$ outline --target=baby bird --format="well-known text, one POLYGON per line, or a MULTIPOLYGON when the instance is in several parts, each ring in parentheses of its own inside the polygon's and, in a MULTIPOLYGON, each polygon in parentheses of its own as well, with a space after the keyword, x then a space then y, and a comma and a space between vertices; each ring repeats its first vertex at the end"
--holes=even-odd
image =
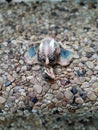
POLYGON ((37 64, 35 63, 41 64, 43 65, 42 74, 42 75, 44 78, 49 80, 50 81, 55 81, 55 75, 53 69, 54 68, 47 68, 49 67, 53 67, 54 64, 58 64, 62 66, 67 66, 72 61, 73 57, 73 52, 69 50, 66 49, 64 45, 60 42, 55 41, 53 38, 50 38, 48 37, 44 39, 40 42, 42 43, 38 42, 39 43, 40 43, 38 47, 36 47, 37 43, 37 42, 30 48, 29 49, 25 54, 25 61, 30 65, 37 64))
POLYGON ((46 38, 42 40, 40 45, 39 46, 38 51, 38 55, 37 55, 38 57, 38 61, 43 64, 46 65, 54 65, 57 61, 60 55, 60 47, 59 43, 57 43, 54 39, 50 38, 46 38))

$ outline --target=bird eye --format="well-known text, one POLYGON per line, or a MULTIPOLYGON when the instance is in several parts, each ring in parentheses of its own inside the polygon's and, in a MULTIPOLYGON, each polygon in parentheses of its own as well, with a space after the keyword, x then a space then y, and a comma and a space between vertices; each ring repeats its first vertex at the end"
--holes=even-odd
POLYGON ((39 62, 43 62, 44 64, 45 60, 45 57, 40 55, 38 55, 38 58, 39 62))
POLYGON ((49 55, 49 62, 52 63, 55 61, 55 56, 53 55, 49 55))

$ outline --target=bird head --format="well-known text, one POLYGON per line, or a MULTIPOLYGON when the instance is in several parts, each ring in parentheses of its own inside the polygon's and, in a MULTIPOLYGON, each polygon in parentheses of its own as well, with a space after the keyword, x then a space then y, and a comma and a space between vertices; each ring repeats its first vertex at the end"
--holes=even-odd
POLYGON ((40 46, 39 44, 38 53, 38 59, 42 64, 47 65, 49 64, 52 65, 56 63, 60 54, 60 48, 59 43, 58 43, 52 38, 46 38, 42 40, 40 46))

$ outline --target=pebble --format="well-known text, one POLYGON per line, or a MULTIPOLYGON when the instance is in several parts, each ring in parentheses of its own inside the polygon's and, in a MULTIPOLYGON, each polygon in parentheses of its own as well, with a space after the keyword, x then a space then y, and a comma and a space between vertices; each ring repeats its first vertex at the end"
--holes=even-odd
POLYGON ((81 60, 83 61, 87 61, 88 60, 87 57, 82 57, 81 60))
POLYGON ((2 88, 2 87, 1 85, 0 88, 0 92, 2 88))
POLYGON ((77 72, 78 76, 84 76, 86 74, 86 70, 84 69, 82 70, 78 70, 77 72))
POLYGON ((33 68, 32 66, 32 70, 37 71, 35 70, 40 70, 41 68, 41 66, 39 65, 35 65, 33 68))
POLYGON ((4 82, 3 77, 0 77, 0 85, 3 85, 4 82))
POLYGON ((82 84, 79 78, 77 77, 75 77, 74 80, 75 83, 81 85, 82 84))
POLYGON ((66 99, 70 100, 71 98, 72 100, 73 94, 70 90, 66 90, 64 93, 64 97, 65 95, 66 99))
POLYGON ((84 77, 79 77, 80 82, 83 83, 85 82, 86 78, 84 77))
POLYGON ((10 92, 11 88, 12 87, 8 87, 7 86, 6 91, 10 92))
POLYGON ((6 99, 5 98, 0 96, 0 104, 1 104, 5 103, 6 99))
POLYGON ((22 71, 26 71, 27 70, 27 66, 22 66, 21 69, 22 71))
POLYGON ((90 61, 87 61, 86 64, 89 69, 93 69, 94 67, 94 63, 90 61))
POLYGON ((41 85, 39 85, 35 84, 33 87, 33 88, 36 92, 40 94, 42 92, 42 88, 41 85))
POLYGON ((76 87, 72 87, 72 89, 70 91, 75 95, 78 91, 76 87))
POLYGON ((25 106, 23 101, 20 101, 18 104, 18 105, 20 108, 24 108, 25 106))
POLYGON ((53 90, 56 90, 60 87, 56 84, 52 84, 51 87, 53 90))
POLYGON ((84 82, 83 84, 82 82, 81 88, 88 88, 89 87, 89 83, 88 82, 84 82))
POLYGON ((96 66, 95 67, 94 69, 98 71, 98 65, 96 66))
POLYGON ((24 115, 26 115, 26 117, 30 116, 30 112, 28 110, 24 110, 24 115))
POLYGON ((86 52, 86 57, 88 58, 92 57, 93 53, 94 52, 86 52))
POLYGON ((10 82, 13 82, 15 79, 10 75, 7 76, 7 77, 10 82))
POLYGON ((46 93, 45 98, 46 100, 50 100, 51 101, 53 99, 54 95, 50 93, 46 93))
POLYGON ((11 85, 13 83, 9 81, 9 80, 7 81, 6 81, 4 86, 7 87, 11 85))
POLYGON ((90 91, 87 93, 87 97, 92 101, 96 100, 97 97, 94 92, 90 91))
POLYGON ((92 86, 94 87, 92 88, 98 88, 98 82, 94 82, 92 86))
POLYGON ((31 99, 34 104, 38 102, 38 100, 36 96, 31 99))
POLYGON ((26 93, 25 92, 21 92, 21 96, 26 96, 26 93))
POLYGON ((56 96, 57 99, 60 100, 63 98, 64 94, 62 92, 58 92, 56 96))
POLYGON ((91 76, 93 73, 90 69, 86 71, 88 72, 86 74, 89 76, 91 76))
POLYGON ((75 102, 79 104, 83 104, 84 102, 82 98, 81 97, 77 97, 75 100, 75 102))
POLYGON ((47 93, 50 87, 49 85, 44 85, 43 88, 43 92, 47 93))
POLYGON ((87 97, 87 93, 85 92, 81 92, 80 95, 84 101, 87 97))
POLYGON ((61 85, 66 85, 70 83, 69 79, 65 78, 61 80, 61 85))
POLYGON ((97 96, 98 96, 98 86, 92 91, 94 91, 97 96))

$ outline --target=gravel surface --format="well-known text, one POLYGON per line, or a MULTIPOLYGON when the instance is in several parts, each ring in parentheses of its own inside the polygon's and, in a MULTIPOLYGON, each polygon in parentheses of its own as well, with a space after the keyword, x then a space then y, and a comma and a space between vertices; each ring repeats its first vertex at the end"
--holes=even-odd
POLYGON ((28 3, 12 3, 6 4, 4 3, 0 4, 0 108, 2 112, 9 112, 13 113, 18 112, 21 110, 26 111, 33 111, 31 112, 39 111, 44 113, 51 112, 55 109, 61 112, 63 112, 67 110, 70 111, 77 109, 83 108, 88 111, 89 110, 95 111, 94 110, 98 109, 98 3, 90 2, 84 3, 84 4, 67 1, 55 3, 45 2, 28 3), (54 38, 58 41, 63 41, 63 44, 68 48, 74 50, 74 58, 71 64, 67 67, 55 66, 55 73, 59 78, 53 84, 46 81, 43 78, 40 70, 42 66, 36 65, 31 66, 25 63, 24 55, 30 46, 32 42, 41 40, 47 36, 47 35, 54 38))

